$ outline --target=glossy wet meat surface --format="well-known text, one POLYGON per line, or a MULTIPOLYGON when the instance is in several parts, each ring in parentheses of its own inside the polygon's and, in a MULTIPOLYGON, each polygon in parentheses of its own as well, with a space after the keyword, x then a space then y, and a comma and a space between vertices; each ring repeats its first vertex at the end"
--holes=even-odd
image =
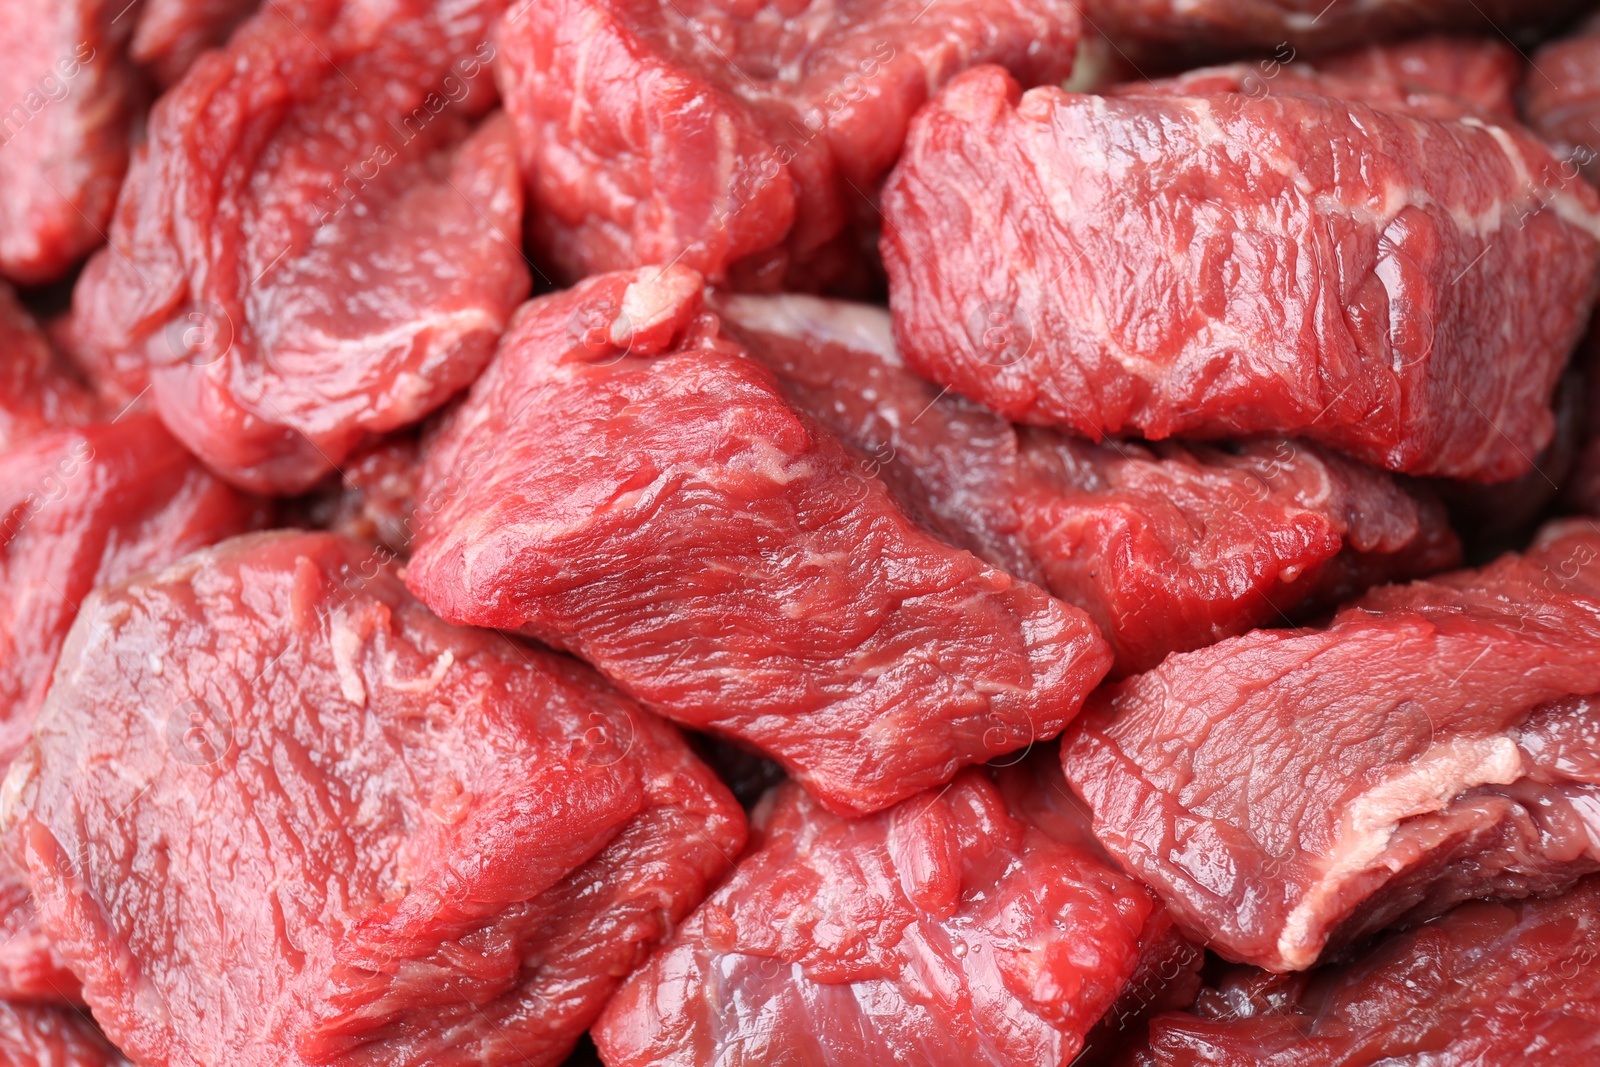
POLYGON ((897 153, 912 113, 954 73, 980 63, 1001 63, 1030 85, 1058 81, 1070 72, 1078 35, 1078 13, 1064 0, 807 0, 739 4, 720 0, 558 0, 534 5, 501 27, 496 75, 509 113, 518 125, 530 187, 534 242, 568 277, 651 264, 682 263, 718 282, 765 290, 863 286, 874 272, 861 255, 877 222, 872 198, 897 153))
POLYGON ((84 983, 84 996, 110 1035, 144 1065, 272 1063, 507 1064, 560 1062, 625 970, 724 872, 743 843, 743 813, 673 732, 573 662, 492 633, 447 626, 414 600, 374 548, 326 534, 277 533, 237 539, 96 595, 81 614, 35 734, 12 775, 4 809, 8 846, 30 873, 44 927, 84 983), (218 1003, 218 984, 251 994, 218 1003))
POLYGON ((1562 898, 1511 903, 1472 902, 1425 926, 1384 939, 1360 960, 1303 975, 1279 976, 1242 972, 1203 992, 1194 1012, 1157 1016, 1148 1045, 1122 1061, 1122 1067, 1383 1067, 1396 1064, 1551 1065, 1590 1063, 1600 1052, 1600 974, 1594 966, 1600 936, 1600 881, 1591 878, 1562 898))
POLYGON ((1329 943, 1342 944, 1397 921, 1418 921, 1470 897, 1554 893, 1600 865, 1600 766, 1582 748, 1597 736, 1595 694, 1600 686, 1600 534, 1588 519, 1549 526, 1526 554, 1505 556, 1484 569, 1375 589, 1336 616, 1326 629, 1259 631, 1181 656, 1100 694, 1062 743, 1067 778, 1095 812, 1095 833, 1111 852, 1157 890, 1182 924, 1224 957, 1279 970, 1308 968, 1329 943))
POLYGON ((910 367, 1018 421, 1056 425, 1092 437, 1117 433, 1218 437, 1267 432, 1302 435, 1388 469, 1489 481, 1520 475, 1553 435, 1550 396, 1593 299, 1600 198, 1530 133, 1495 125, 1456 97, 1284 71, 1255 93, 1252 70, 1240 66, 1128 87, 1107 98, 1040 88, 1025 95, 1003 72, 986 67, 961 76, 920 114, 884 193, 884 252, 899 343, 910 367))
POLYGON ((148 145, 135 161, 109 234, 113 248, 98 252, 74 290, 74 332, 95 376, 130 398, 144 391, 171 431, 224 476, 249 489, 291 494, 308 488, 372 436, 410 425, 441 405, 481 371, 511 310, 528 292, 529 273, 516 243, 523 208, 510 125, 498 114, 478 121, 494 94, 481 48, 500 7, 489 0, 454 11, 448 20, 421 1, 379 14, 358 3, 305 0, 265 7, 233 36, 225 49, 201 58, 150 113, 148 145))
POLYGON ((792 784, 778 787, 757 810, 753 849, 731 878, 623 988, 594 1032, 607 1067, 786 1064, 846 1067, 899 1064, 1069 1064, 1095 1022, 1112 1010, 1150 955, 1159 955, 1170 977, 1143 990, 1150 996, 1192 997, 1198 950, 1169 955, 1170 920, 1142 887, 1108 864, 1082 822, 1049 758, 991 772, 964 770, 951 784, 863 820, 840 820, 792 784))
POLYGON ((1252 628, 1337 604, 1375 583, 1447 569, 1459 560, 1459 549, 1441 508, 1425 491, 1310 444, 1280 439, 1248 442, 1236 447, 1120 442, 1093 444, 1047 429, 1019 427, 910 373, 893 347, 888 314, 869 306, 804 297, 724 296, 715 305, 730 328, 778 375, 791 399, 856 450, 919 519, 946 539, 1086 610, 1110 641, 1121 673, 1152 668, 1171 652, 1191 650, 1252 628))
POLYGON ((409 586, 446 619, 524 632, 585 657, 631 695, 680 722, 736 738, 773 756, 839 811, 873 811, 944 781, 958 769, 1056 735, 1110 666, 1110 653, 1083 613, 925 533, 898 507, 881 481, 827 431, 790 406, 769 370, 747 356, 704 309, 700 275, 680 267, 600 276, 523 308, 491 367, 428 448, 420 495, 429 501, 406 573, 409 586))

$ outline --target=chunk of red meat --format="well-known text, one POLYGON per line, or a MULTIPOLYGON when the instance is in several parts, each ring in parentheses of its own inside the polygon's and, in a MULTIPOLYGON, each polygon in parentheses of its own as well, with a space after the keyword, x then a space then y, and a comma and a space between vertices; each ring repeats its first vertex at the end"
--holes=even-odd
POLYGON ((1429 31, 1478 33, 1488 38, 1551 27, 1585 7, 1584 0, 1366 0, 1356 3, 1325 0, 1083 0, 1085 14, 1090 23, 1132 53, 1181 63, 1278 48, 1323 52, 1429 31))
MULTIPOLYGON (((1500 38, 1435 35, 1384 45, 1372 44, 1315 60, 1315 70, 1365 86, 1392 84, 1402 92, 1443 93, 1503 119, 1517 119, 1516 95, 1527 66, 1514 46, 1500 38)), ((1257 66, 1258 76, 1267 85, 1278 68, 1274 59, 1257 66)))
POLYGON ((607 687, 581 664, 489 632, 448 626, 410 597, 381 553, 331 534, 276 533, 233 539, 163 570, 103 589, 84 606, 34 735, 6 781, 6 842, 28 868, 44 928, 83 982, 85 997, 109 1035, 143 1065, 368 1063, 470 1065, 558 1064, 622 977, 728 868, 744 841, 743 813, 671 729, 607 687))
POLYGON ((368 12, 362 3, 307 0, 269 5, 237 32, 224 49, 204 55, 151 112, 148 144, 132 167, 111 232, 113 246, 94 257, 74 291, 76 353, 130 396, 144 391, 173 433, 225 477, 252 490, 294 493, 308 488, 367 439, 416 422, 472 380, 488 359, 512 309, 527 293, 530 279, 518 245, 521 194, 510 124, 498 115, 470 128, 492 88, 477 48, 500 4, 487 0, 448 10, 409 0, 397 11, 368 12))
POLYGON ((0 1061, 11 1067, 128 1067, 127 1061, 105 1039, 88 1020, 76 1012, 51 1006, 16 1004, 0 1001, 0 1061))
POLYGON ((129 48, 129 57, 145 68, 161 86, 169 87, 177 82, 203 51, 223 44, 231 32, 256 9, 259 0, 144 0, 129 48))
POLYGON ((1389 469, 1490 481, 1517 476, 1552 436, 1549 397, 1582 329, 1595 289, 1600 196, 1583 182, 1562 181, 1560 164, 1543 144, 1519 129, 1496 126, 1452 98, 1371 86, 1377 106, 1322 94, 1348 82, 1281 72, 1265 94, 1246 91, 1249 70, 1221 69, 1104 98, 1041 88, 1024 95, 1004 71, 985 67, 962 75, 919 115, 884 193, 884 250, 898 341, 911 367, 1019 421, 1060 425, 1092 437, 1131 430, 1152 438, 1279 433, 1302 435, 1389 469))
POLYGON ((130 128, 141 91, 124 53, 133 26, 127 0, 73 0, 42 5, 31 0, 0 1, 0 132, 0 270, 0 276, 26 285, 54 281, 103 240, 128 160, 130 128))
POLYGON ((723 296, 714 305, 732 330, 779 376, 791 400, 859 451, 918 516, 942 537, 1086 610, 1112 643, 1120 672, 1149 669, 1172 651, 1187 651, 1286 617, 1284 613, 1329 607, 1374 583, 1430 573, 1459 563, 1459 547, 1437 502, 1421 491, 1311 445, 1283 440, 1250 442, 1230 449, 1109 442, 1094 445, 1047 429, 1020 428, 907 372, 893 345, 888 314, 873 307, 807 297, 723 296))
POLYGON ((1570 35, 1546 44, 1535 53, 1523 86, 1522 114, 1533 129, 1565 153, 1572 166, 1581 168, 1591 181, 1600 179, 1600 16, 1587 21, 1570 35))
MULTIPOLYGON (((1143 887, 1108 864, 1072 810, 1064 785, 1045 759, 998 771, 965 770, 946 788, 914 797, 866 819, 847 820, 828 813, 795 784, 782 786, 756 811, 755 846, 732 876, 617 993, 593 1033, 608 1067, 784 1065, 1065 1065, 1074 1060, 1086 1034, 1115 1004, 1152 952, 1169 953, 1170 920, 1143 887)), ((1187 1004, 1201 952, 1186 945, 1169 983, 1187 1004)))
POLYGON ((1059 81, 1070 72, 1079 29, 1078 13, 1066 0, 816 0, 740 3, 714 0, 553 0, 530 5, 500 27, 496 74, 506 106, 519 128, 536 247, 570 277, 673 261, 744 288, 811 288, 858 283, 860 231, 876 225, 873 196, 897 154, 912 113, 953 74, 979 63, 1001 63, 1029 84, 1059 81))
POLYGON ((1600 937, 1600 880, 1588 879, 1562 898, 1511 903, 1474 902, 1420 928, 1392 936, 1352 963, 1294 976, 1231 975, 1218 988, 1205 990, 1193 1013, 1161 1015, 1154 1020, 1148 1045, 1124 1061, 1128 1067, 1374 1067, 1403 1063, 1503 1067, 1589 1063, 1600 1057, 1600 974, 1594 966, 1600 937))
POLYGON ((91 421, 101 412, 94 396, 56 353, 45 334, 17 298, 11 287, 0 281, 0 455, 48 429, 91 421))
POLYGON ((446 619, 526 633, 581 655, 633 696, 673 719, 743 741, 780 761, 838 812, 871 812, 947 780, 960 768, 1056 735, 1110 666, 1110 653, 1084 614, 932 537, 903 514, 882 482, 821 427, 790 406, 770 372, 750 358, 703 307, 702 276, 680 266, 599 276, 524 306, 489 368, 426 448, 409 586, 446 619))
POLYGON ((1467 898, 1555 893, 1600 864, 1600 763, 1569 740, 1600 736, 1600 596, 1600 527, 1577 520, 1547 527, 1525 556, 1507 555, 1487 567, 1374 590, 1320 630, 1259 631, 1180 656, 1100 694, 1062 742, 1067 778, 1095 811, 1095 833, 1111 852, 1157 891, 1186 929, 1228 958, 1279 970, 1308 968, 1328 944, 1344 944, 1390 923, 1424 920, 1467 898))
MULTIPOLYGON (((268 516, 261 504, 219 481, 164 431, 153 416, 132 414, 117 422, 50 431, 0 457, 0 769, 9 764, 25 741, 49 686, 61 647, 83 601, 95 587, 174 560, 189 551, 265 524, 268 516)), ((0 930, 8 934, 0 944, 0 999, 72 999, 77 985, 37 928, 21 873, 0 858, 0 930)))

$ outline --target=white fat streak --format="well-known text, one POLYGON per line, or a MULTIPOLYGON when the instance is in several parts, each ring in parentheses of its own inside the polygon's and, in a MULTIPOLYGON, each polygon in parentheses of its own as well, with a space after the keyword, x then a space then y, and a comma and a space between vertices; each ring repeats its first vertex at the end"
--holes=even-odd
POLYGON ((385 656, 384 684, 390 689, 401 692, 416 693, 432 692, 441 685, 446 674, 454 663, 453 651, 447 649, 436 658, 428 674, 407 678, 400 678, 395 673, 396 657, 392 651, 385 656))
POLYGON ((357 707, 364 707, 366 703, 366 688, 357 666, 357 660, 364 643, 363 638, 342 610, 334 613, 330 625, 330 640, 335 665, 343 695, 349 702, 357 707))
POLYGON ((1335 898, 1344 884, 1379 860, 1402 820, 1439 811, 1463 791, 1485 784, 1510 784, 1524 773, 1517 744, 1504 734, 1489 737, 1454 739, 1431 748, 1400 774, 1360 795, 1347 809, 1343 834, 1330 864, 1289 915, 1277 944, 1278 954, 1286 965, 1298 969, 1312 965, 1320 951, 1323 939, 1313 931, 1329 901, 1335 898))

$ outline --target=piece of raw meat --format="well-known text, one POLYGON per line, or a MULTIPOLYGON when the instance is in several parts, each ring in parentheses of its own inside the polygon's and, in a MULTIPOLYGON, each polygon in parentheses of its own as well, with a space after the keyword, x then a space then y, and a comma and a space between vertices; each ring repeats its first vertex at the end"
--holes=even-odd
POLYGON ((1593 181, 1600 178, 1600 17, 1589 19, 1569 36, 1548 43, 1535 52, 1523 86, 1522 112, 1530 127, 1564 152, 1573 165, 1580 168, 1593 181))
POLYGON ((1425 926, 1388 938, 1352 963, 1289 976, 1237 972, 1203 993, 1193 1012, 1156 1016, 1147 1046, 1124 1061, 1125 1067, 1389 1067, 1403 1064, 1475 1067, 1559 1067, 1596 1062, 1600 1053, 1600 972, 1595 966, 1600 944, 1600 880, 1587 879, 1565 896, 1550 900, 1469 903, 1425 926))
MULTIPOLYGON (((1383 45, 1372 45, 1315 59, 1314 70, 1368 86, 1388 82, 1404 92, 1445 93, 1504 120, 1517 120, 1516 95, 1526 71, 1526 64, 1514 46, 1499 38, 1434 35, 1383 45)), ((1266 91, 1270 91, 1270 81, 1284 64, 1274 60, 1258 61, 1256 78, 1266 91)))
POLYGON ((18 299, 11 287, 0 281, 0 455, 48 429, 90 421, 100 414, 100 406, 91 392, 56 353, 46 335, 18 299))
POLYGON ((7 778, 3 809, 8 845, 29 871, 44 928, 83 982, 85 998, 110 1037, 144 1067, 358 1063, 453 1065, 559 1064, 617 983, 730 866, 744 839, 743 812, 673 731, 571 660, 491 632, 447 625, 416 601, 374 548, 329 534, 288 532, 236 538, 162 570, 102 589, 84 606, 34 735, 7 778))
POLYGON ((1423 920, 1466 898, 1547 895, 1600 868, 1600 581, 1600 523, 1573 520, 1547 526, 1524 556, 1508 555, 1486 567, 1373 590, 1322 629, 1259 631, 1167 660, 1157 669, 1099 693, 1062 741, 1066 777, 1094 811, 1096 834, 1114 856, 1156 890, 1186 930, 1229 959, 1278 970, 1309 968, 1327 945, 1342 945, 1389 924, 1423 920))
POLYGON ((113 246, 92 259, 74 292, 75 355, 130 396, 144 392, 174 434, 223 476, 248 489, 289 494, 307 490, 367 438, 415 423, 472 380, 491 356, 495 341, 531 282, 520 251, 521 191, 510 123, 497 114, 474 126, 494 91, 480 50, 500 0, 478 0, 457 9, 410 0, 380 14, 353 0, 302 0, 268 5, 235 33, 224 49, 204 54, 150 113, 148 142, 131 169, 110 234, 113 246))
POLYGON ((1058 81, 1070 73, 1079 30, 1077 10, 1066 0, 813 0, 735 4, 719 0, 554 0, 530 5, 500 27, 495 71, 507 111, 517 123, 529 191, 533 244, 571 281, 595 272, 679 262, 718 282, 749 289, 861 287, 861 264, 877 220, 873 197, 897 154, 912 113, 952 75, 978 63, 1000 63, 1029 85, 1058 81))
POLYGON ((1170 652, 1191 650, 1293 614, 1334 606, 1375 583, 1425 575, 1459 563, 1459 547, 1437 502, 1411 486, 1309 444, 1278 439, 1221 448, 1120 442, 1088 443, 1048 429, 1019 427, 908 372, 894 349, 888 313, 875 307, 802 296, 723 295, 713 305, 749 350, 777 373, 792 401, 856 449, 918 517, 947 540, 1087 611, 1116 650, 1118 672, 1150 669, 1170 652))
POLYGON ((1072 1063, 1090 1029, 1111 1010, 1150 956, 1175 963, 1165 997, 1184 1006, 1193 995, 1201 952, 1189 945, 1171 955, 1171 921, 1145 888, 1109 864, 1084 826, 1048 754, 1004 770, 965 769, 946 788, 921 794, 868 818, 848 820, 829 813, 796 784, 782 785, 756 809, 753 848, 731 877, 617 993, 593 1032, 607 1067, 736 1067, 773 1064, 795 1067, 1058 1065, 1072 1063))
MULTIPOLYGON (((48 431, 0 456, 0 769, 9 764, 25 741, 50 683, 59 651, 84 599, 98 586, 174 560, 189 551, 266 524, 269 517, 262 505, 217 479, 165 432, 153 415, 133 413, 117 422, 48 431)), ((39 931, 21 873, 0 856, 0 999, 74 999, 77 984, 39 931)))
POLYGON ((680 266, 601 275, 530 303, 520 310, 493 363, 426 446, 408 585, 449 620, 526 633, 585 658, 630 694, 677 721, 737 739, 778 760, 840 813, 870 812, 947 781, 958 769, 1057 735, 1110 665, 1110 651, 1083 613, 927 534, 902 511, 873 470, 787 401, 772 373, 747 355, 704 307, 700 274, 680 266))
POLYGON ((234 29, 257 8, 259 0, 143 0, 133 37, 129 46, 129 57, 145 68, 159 85, 169 87, 177 82, 203 51, 222 45, 234 29))
POLYGON ((93 248, 102 243, 128 160, 130 129, 141 90, 124 54, 136 14, 128 0, 73 0, 42 5, 31 0, 0 0, 0 163, 0 276, 28 286, 56 280, 93 248))
POLYGON ((962 74, 919 114, 884 192, 884 249, 897 337, 909 366, 1015 420, 1063 426, 1090 437, 1130 431, 1152 438, 1280 433, 1305 436, 1389 469, 1487 481, 1520 475, 1552 436, 1551 392, 1585 323, 1595 288, 1600 195, 1582 181, 1563 180, 1561 162, 1537 139, 1443 94, 1403 91, 1380 79, 1364 86, 1374 104, 1326 95, 1361 83, 1281 71, 1265 93, 1249 92, 1248 68, 1220 68, 1102 98, 1040 87, 1025 95, 1005 72, 988 66, 962 74))
POLYGON ((1434 30, 1478 34, 1490 39, 1553 26, 1586 7, 1585 0, 1360 0, 1354 3, 1338 0, 1083 0, 1087 22, 1142 60, 1164 60, 1185 65, 1204 60, 1278 48, 1322 52, 1434 30))
POLYGON ((0 1062, 9 1067, 130 1067, 122 1055, 114 1049, 86 1018, 77 1012, 52 1006, 16 1004, 0 1001, 0 1062))

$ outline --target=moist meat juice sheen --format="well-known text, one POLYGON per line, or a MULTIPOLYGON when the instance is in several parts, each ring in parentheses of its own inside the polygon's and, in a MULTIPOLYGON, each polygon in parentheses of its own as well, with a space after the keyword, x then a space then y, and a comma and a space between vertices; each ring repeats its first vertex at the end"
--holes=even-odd
POLYGON ((425 448, 417 535, 406 575, 409 587, 445 619, 524 633, 580 655, 632 696, 677 722, 729 736, 778 760, 836 812, 867 813, 949 780, 955 771, 1057 735, 1110 666, 1110 651, 1084 613, 930 535, 904 512, 872 469, 788 401, 773 374, 746 353, 704 306, 701 275, 682 266, 602 275, 524 306, 491 365, 425 448))

